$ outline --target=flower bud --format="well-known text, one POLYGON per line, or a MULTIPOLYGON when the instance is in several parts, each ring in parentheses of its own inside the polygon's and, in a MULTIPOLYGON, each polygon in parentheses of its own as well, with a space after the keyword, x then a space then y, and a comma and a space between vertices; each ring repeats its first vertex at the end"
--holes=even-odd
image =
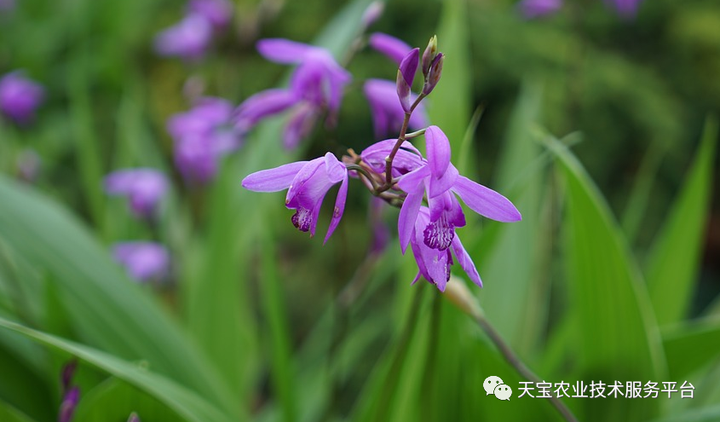
POLYGON ((435 87, 440 79, 444 60, 444 53, 439 53, 434 59, 431 64, 427 78, 427 79, 424 85, 422 93, 425 95, 429 95, 435 87))
POLYGON ((457 308, 476 319, 481 317, 483 313, 481 308, 473 294, 469 290, 463 280, 451 275, 446 287, 444 294, 446 298, 452 302, 457 308))
POLYGON ((437 36, 435 35, 430 38, 429 42, 422 56, 422 71, 425 78, 427 78, 431 65, 437 54, 437 36))
POLYGON ((411 106, 411 87, 413 83, 416 71, 419 64, 419 48, 415 48, 408 53, 403 59, 398 70, 396 83, 398 96, 404 111, 409 113, 411 106))

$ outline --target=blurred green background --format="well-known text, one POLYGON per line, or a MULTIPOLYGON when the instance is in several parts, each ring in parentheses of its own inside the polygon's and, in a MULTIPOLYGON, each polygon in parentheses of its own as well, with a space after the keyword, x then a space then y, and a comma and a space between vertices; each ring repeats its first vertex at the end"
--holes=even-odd
MULTIPOLYGON (((125 420, 132 410, 143 420, 286 420, 528 420, 561 420, 545 399, 516 399, 519 377, 474 322, 424 281, 410 287, 416 268, 410 254, 403 257, 394 238, 383 253, 368 253, 371 232, 367 214, 370 196, 353 180, 343 221, 326 247, 293 229, 281 195, 243 192, 239 181, 250 172, 349 148, 359 151, 374 141, 370 113, 361 88, 367 77, 394 79, 396 64, 368 48, 359 51, 347 67, 354 77, 341 108, 338 129, 318 128, 297 152, 280 152, 281 118, 271 119, 249 136, 244 146, 226 159, 219 177, 205 189, 189 189, 174 166, 166 119, 191 107, 183 92, 187 79, 200 81, 205 93, 238 103, 258 91, 284 84, 289 68, 263 60, 253 48, 259 38, 278 37, 323 45, 342 58, 355 39, 383 31, 421 48, 434 33, 447 56, 442 80, 428 100, 429 117, 452 139, 453 161, 465 175, 508 196, 523 214, 523 223, 505 225, 468 215, 468 227, 458 230, 486 285, 470 288, 499 332, 533 371, 548 382, 687 381, 695 385, 694 398, 564 399, 580 420, 720 420, 720 198, 718 194, 717 116, 720 111, 720 3, 710 0, 645 0, 635 18, 623 18, 601 0, 566 1, 559 13, 540 19, 524 20, 514 2, 502 0, 388 1, 382 17, 363 34, 360 21, 369 1, 234 1, 233 20, 203 60, 193 63, 158 56, 152 49, 153 36, 182 18, 184 2, 153 0, 18 0, 15 10, 0 12, 0 75, 21 68, 47 91, 34 123, 23 128, 4 119, 0 131, 0 421, 54 420, 61 404, 60 370, 74 355, 81 360, 74 380, 82 390, 74 421, 125 420), (122 200, 105 196, 101 178, 115 169, 152 166, 166 172, 174 182, 156 226, 151 227, 130 217, 122 200), (167 245, 173 257, 173 281, 162 285, 136 285, 107 253, 113 241, 151 238, 167 245), (42 159, 38 178, 31 184, 18 181, 17 160, 29 148, 42 159), (501 376, 516 392, 508 403, 486 397, 481 383, 489 375, 501 376)), ((389 209, 384 218, 395 237, 396 212, 389 209)), ((326 203, 319 230, 323 233, 332 210, 326 203)))

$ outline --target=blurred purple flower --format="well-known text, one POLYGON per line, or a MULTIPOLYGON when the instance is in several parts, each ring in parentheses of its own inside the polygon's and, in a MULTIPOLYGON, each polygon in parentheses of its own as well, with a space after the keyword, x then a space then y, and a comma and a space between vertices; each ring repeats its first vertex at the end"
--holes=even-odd
POLYGON ((0 111, 21 125, 28 123, 34 119, 36 110, 44 99, 44 90, 42 86, 27 78, 22 71, 17 71, 6 74, 0 79, 0 111))
MULTIPOLYGON (((404 118, 405 113, 397 97, 396 84, 390 81, 375 79, 368 79, 364 85, 364 92, 370 106, 372 115, 376 140, 393 133, 397 133, 401 128, 404 118)), ((422 102, 414 111, 409 121, 409 127, 413 130, 418 130, 428 125, 428 119, 422 102)), ((418 96, 411 94, 410 103, 415 101, 418 96)))
POLYGON ((64 393, 70 390, 72 379, 77 368, 78 361, 75 358, 63 366, 61 374, 61 380, 62 390, 64 393))
POLYGON ((225 28, 232 18, 233 10, 233 6, 231 2, 227 0, 190 0, 187 7, 189 14, 199 15, 203 17, 217 30, 221 30, 225 28))
POLYGON ((436 126, 430 126, 425 133, 427 149, 427 159, 422 166, 401 177, 397 184, 407 195, 401 209, 398 221, 399 237, 403 254, 412 239, 424 195, 426 194, 430 211, 430 218, 423 231, 424 244, 433 249, 444 250, 451 246, 455 235, 455 228, 465 226, 464 214, 455 195, 459 196, 469 208, 481 215, 502 222, 512 222, 521 220, 521 215, 512 203, 503 196, 496 192, 459 175, 458 171, 450 161, 451 152, 449 141, 443 132, 436 126))
POLYGON ((168 187, 168 183, 164 174, 159 171, 148 168, 140 168, 136 169, 128 169, 116 171, 105 177, 104 183, 106 192, 111 195, 119 195, 128 197, 130 210, 138 217, 149 218, 153 216, 158 204, 165 194, 168 187))
POLYGON ((127 422, 141 422, 140 418, 138 416, 134 411, 129 417, 127 422))
POLYGON ((129 275, 134 279, 141 282, 152 280, 160 280, 166 277, 169 273, 170 259, 169 254, 166 248, 160 244, 146 241, 137 241, 133 242, 124 242, 113 244, 112 253, 115 261, 125 267, 129 275))
POLYGON ((79 400, 80 391, 78 387, 73 387, 68 391, 66 392, 61 403, 58 418, 58 422, 71 422, 74 412, 79 400))
POLYGON ((327 123, 333 122, 341 103, 345 86, 351 81, 351 75, 337 63, 329 51, 322 48, 283 39, 264 39, 257 42, 257 49, 266 59, 283 64, 298 64, 292 75, 289 89, 272 89, 260 92, 246 99, 238 108, 235 114, 235 127, 244 134, 263 119, 294 107, 294 113, 284 132, 284 144, 288 149, 296 146, 301 138, 306 137, 314 125, 315 119, 326 108, 329 112, 327 123))
POLYGON ((155 48, 158 53, 164 56, 176 56, 188 60, 196 60, 202 57, 210 44, 212 37, 212 25, 206 18, 198 14, 189 14, 181 21, 175 25, 160 32, 155 38, 155 48))
POLYGON ((531 19, 538 18, 556 13, 562 6, 562 0, 522 0, 517 6, 521 14, 527 19, 531 19))
POLYGON ((242 186, 249 190, 259 192, 275 192, 288 189, 286 197, 286 207, 296 211, 292 218, 293 225, 301 231, 310 233, 314 236, 322 202, 329 189, 337 183, 342 182, 336 200, 332 218, 324 242, 328 240, 338 225, 343 213, 346 201, 348 184, 348 174, 346 166, 335 157, 332 153, 328 152, 325 156, 308 161, 301 161, 288 164, 275 168, 252 173, 243 179, 242 186))
POLYGON ((168 131, 175 141, 174 150, 176 165, 187 181, 202 183, 207 183, 215 177, 221 157, 237 149, 241 144, 241 137, 236 129, 230 126, 233 110, 233 105, 225 99, 210 97, 206 97, 199 100, 191 110, 174 115, 168 120, 167 127, 168 131))
POLYGON ((368 42, 371 47, 394 61, 395 61, 399 66, 405 56, 413 49, 403 41, 392 36, 382 33, 374 33, 369 38, 368 42))
POLYGON ((418 266, 419 271, 413 282, 417 282, 421 276, 443 292, 450 277, 450 272, 453 261, 451 248, 457 260, 473 282, 481 288, 483 283, 471 258, 456 235, 452 239, 449 247, 442 249, 432 248, 427 245, 425 232, 431 223, 431 211, 426 207, 420 207, 417 218, 414 223, 410 242, 413 254, 418 266))
POLYGON ((634 18, 636 15, 640 4, 643 0, 605 0, 605 3, 615 8, 619 15, 625 18, 634 18))
POLYGON ((382 216, 383 212, 387 205, 385 201, 378 197, 374 196, 371 199, 369 207, 370 209, 369 216, 370 224, 372 228, 372 241, 370 249, 370 253, 379 254, 383 252, 389 243, 391 236, 389 227, 383 220, 382 216))

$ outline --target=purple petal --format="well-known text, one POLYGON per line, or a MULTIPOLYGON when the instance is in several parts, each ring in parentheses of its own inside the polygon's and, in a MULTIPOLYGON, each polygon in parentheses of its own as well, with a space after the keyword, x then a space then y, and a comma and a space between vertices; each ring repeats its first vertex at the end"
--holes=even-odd
POLYGON ((190 0, 187 7, 189 13, 202 16, 206 19, 217 29, 224 29, 230 21, 232 17, 233 9, 232 3, 227 0, 190 0))
POLYGON ((170 259, 169 254, 166 248, 158 243, 141 241, 129 242, 118 243, 113 246, 113 255, 116 261, 125 267, 131 277, 138 281, 145 281, 153 279, 161 279, 167 276, 169 271, 170 259))
MULTIPOLYGON (((392 177, 398 177, 409 173, 423 165, 423 161, 419 152, 411 143, 404 141, 393 160, 392 177)), ((369 165, 376 173, 381 174, 385 172, 386 166, 385 158, 388 157, 393 147, 397 141, 396 139, 388 139, 374 144, 362 151, 360 155, 364 162, 369 165)))
POLYGON ((416 221, 418 217, 418 213, 421 207, 424 190, 422 185, 418 185, 413 191, 409 192, 402 205, 398 219, 398 231, 402 254, 404 254, 411 240, 416 221))
POLYGON ((307 137, 311 131, 315 123, 318 113, 317 109, 312 104, 303 102, 292 112, 289 120, 283 131, 283 145, 286 149, 291 150, 295 148, 303 138, 307 137))
POLYGON ((242 182, 242 187, 249 190, 259 192, 277 192, 289 188, 293 180, 300 170, 304 166, 309 162, 306 161, 299 161, 280 166, 275 168, 259 171, 251 174, 244 178, 242 182))
POLYGON ((326 243, 337 227, 341 219, 343 214, 347 196, 348 186, 348 180, 347 171, 345 171, 345 175, 337 195, 332 217, 324 243, 326 243))
POLYGON ((374 1, 364 10, 361 20, 364 28, 366 28, 370 26, 380 18, 384 10, 385 6, 382 1, 374 1))
MULTIPOLYGON (((322 165, 324 168, 324 157, 319 157, 307 162, 302 166, 293 179, 286 195, 286 204, 291 204, 296 195, 307 188, 306 185, 322 165)), ((309 183, 312 188, 315 183, 309 183)))
POLYGON ((209 22, 202 16, 195 14, 189 14, 186 18, 174 26, 167 29, 158 34, 155 39, 155 47, 157 52, 164 56, 178 56, 187 59, 197 59, 204 54, 210 43, 212 35, 212 28, 209 22))
POLYGON ((307 54, 318 48, 310 45, 284 39, 275 38, 273 39, 263 39, 257 42, 256 47, 260 54, 267 59, 282 64, 296 64, 301 62, 307 54))
POLYGON ((524 0, 519 2, 517 6, 521 14, 527 19, 532 19, 554 14, 562 7, 562 0, 524 0))
POLYGON ((419 168, 401 177, 397 183, 400 188, 404 191, 408 193, 415 190, 419 187, 424 187, 424 179, 430 175, 430 171, 427 165, 419 168))
POLYGON ((374 49, 388 57, 399 65, 403 59, 412 49, 408 44, 392 36, 382 33, 374 33, 369 37, 368 44, 374 49))
POLYGON ((451 189, 457 180, 459 173, 456 167, 451 164, 448 168, 446 172, 442 174, 440 178, 433 177, 429 178, 428 187, 428 196, 432 198, 444 193, 451 189))
POLYGON ((482 282, 474 263, 469 255, 463 246, 458 236, 456 235, 453 240, 452 244, 452 248, 454 252, 458 262, 462 268, 473 282, 480 287, 484 287, 483 286, 482 282))
POLYGON ((328 178, 330 182, 334 184, 339 182, 344 179, 347 175, 347 169, 344 164, 337 159, 333 153, 327 152, 324 157, 325 161, 325 169, 328 178))
POLYGON ((500 194, 488 188, 470 180, 463 176, 459 176, 452 190, 460 196, 461 198, 471 209, 479 214, 491 219, 502 222, 511 222, 520 221, 522 217, 520 213, 510 201, 500 194))
POLYGON ((427 159, 432 169, 432 173, 436 178, 440 178, 447 170, 450 164, 451 154, 451 147, 448 139, 441 129, 436 126, 431 126, 427 128, 425 135, 426 141, 427 159))
POLYGON ((75 409, 79 401, 80 392, 78 387, 73 387, 67 392, 63 398, 59 412, 58 419, 59 422, 71 422, 72 420, 75 409))
POLYGON ((281 89, 270 89, 258 93, 245 100, 236 110, 235 122, 235 126, 238 130, 245 131, 249 130, 261 120, 272 115, 282 112, 294 105, 299 101, 298 96, 292 91, 281 89))

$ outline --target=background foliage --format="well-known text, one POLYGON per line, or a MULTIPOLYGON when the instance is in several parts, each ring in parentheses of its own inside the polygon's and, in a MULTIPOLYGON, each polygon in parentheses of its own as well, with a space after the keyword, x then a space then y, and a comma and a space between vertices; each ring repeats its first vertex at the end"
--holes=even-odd
MULTIPOLYGON (((280 118, 263 125, 224 165, 219 178, 204 191, 189 191, 172 165, 172 143, 164 128, 167 117, 188 108, 182 86, 191 75, 204 81, 207 93, 239 102, 257 91, 282 84, 286 69, 260 59, 253 45, 261 37, 281 37, 323 45, 340 58, 360 32, 360 19, 368 1, 237 1, 234 23, 204 62, 191 64, 154 55, 151 37, 180 18, 182 3, 158 0, 54 1, 27 0, 0 16, 0 74, 19 68, 46 87, 46 100, 34 125, 22 128, 3 121, 0 130, 0 414, 2 421, 53 421, 61 402, 60 369, 73 355, 81 360, 76 378, 82 393, 74 421, 123 420, 134 410, 145 420, 223 421, 228 420, 521 420, 530 413, 539 421, 560 418, 545 400, 514 399, 507 403, 485 397, 482 381, 495 374, 514 387, 521 380, 471 319, 424 282, 410 288, 416 265, 391 242, 383 253, 368 253, 367 194, 353 184, 343 222, 327 247, 294 231, 280 194, 261 195, 241 190, 239 180, 250 172, 330 150, 340 155, 349 146, 359 151, 373 140, 370 116, 360 88, 365 77, 394 78, 395 65, 372 51, 361 50, 348 66, 354 77, 335 131, 318 130, 300 152, 279 152, 280 118), (103 195, 101 178, 111 170, 141 166, 166 170, 176 182, 155 231, 132 219, 121 201, 103 195), (107 247, 117 240, 154 238, 168 245, 174 258, 174 282, 163 285, 136 285, 110 258, 107 247), (31 185, 17 181, 17 159, 25 148, 36 150, 42 161, 39 179, 31 185)), ((512 226, 474 219, 460 233, 486 285, 473 291, 489 319, 531 369, 546 381, 690 381, 695 387, 694 399, 565 399, 580 420, 717 420, 720 416, 719 285, 720 213, 717 191, 717 116, 720 104, 720 4, 710 0, 653 0, 642 3, 636 19, 623 19, 598 0, 567 1, 561 13, 543 20, 524 21, 509 0, 396 1, 389 1, 382 18, 372 27, 421 47, 434 32, 447 56, 442 80, 430 99, 430 117, 448 133, 460 171, 510 197, 523 214, 523 221, 512 226), (476 131, 470 119, 477 108, 483 111, 476 131)))

